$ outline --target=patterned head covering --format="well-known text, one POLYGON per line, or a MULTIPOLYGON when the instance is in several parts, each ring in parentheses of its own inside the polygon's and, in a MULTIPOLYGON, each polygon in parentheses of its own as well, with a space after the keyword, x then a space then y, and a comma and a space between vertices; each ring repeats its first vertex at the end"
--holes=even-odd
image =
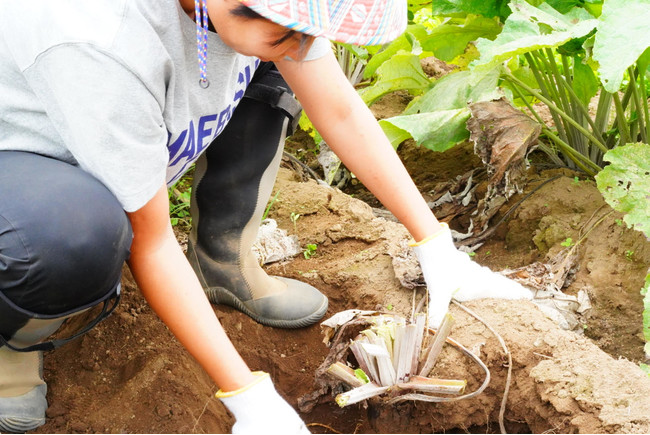
POLYGON ((278 24, 296 31, 314 36, 321 36, 334 41, 358 45, 379 45, 392 41, 402 34, 407 24, 407 0, 240 0, 243 4, 264 17, 278 24))

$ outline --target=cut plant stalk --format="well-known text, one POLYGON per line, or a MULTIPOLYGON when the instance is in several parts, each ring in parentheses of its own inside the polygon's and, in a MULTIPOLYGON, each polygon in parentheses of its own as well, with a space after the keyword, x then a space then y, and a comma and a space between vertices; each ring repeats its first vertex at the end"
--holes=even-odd
POLYGON ((361 369, 372 379, 378 382, 380 378, 379 375, 375 360, 366 353, 362 347, 363 342, 369 343, 368 342, 367 338, 363 337, 355 340, 351 343, 350 348, 358 362, 361 369))
POLYGON ((464 392, 467 384, 467 380, 453 380, 429 378, 415 375, 410 378, 409 382, 397 384, 397 387, 404 390, 410 390, 438 394, 447 394, 458 395, 464 392))
POLYGON ((360 351, 366 355, 364 357, 376 366, 376 373, 375 380, 382 386, 394 385, 396 379, 395 372, 388 352, 382 339, 381 339, 371 331, 364 331, 365 334, 374 334, 369 337, 370 343, 360 342, 360 351))
POLYGON ((371 382, 336 396, 335 401, 341 408, 382 394, 388 391, 392 386, 379 386, 372 382, 371 382))
POLYGON ((454 322, 453 318, 450 313, 447 313, 443 319, 440 326, 435 334, 433 342, 430 347, 425 353, 423 364, 418 374, 421 376, 427 376, 433 368, 439 355, 440 354, 450 332, 454 322))
POLYGON ((396 377, 398 382, 406 382, 411 374, 415 374, 412 370, 413 355, 415 352, 417 345, 416 340, 422 336, 418 331, 419 325, 415 324, 406 325, 405 330, 400 343, 399 360, 397 364, 396 377))
POLYGON ((341 362, 336 362, 329 367, 327 371, 328 374, 338 379, 354 388, 359 387, 365 384, 365 383, 355 375, 354 370, 341 362))

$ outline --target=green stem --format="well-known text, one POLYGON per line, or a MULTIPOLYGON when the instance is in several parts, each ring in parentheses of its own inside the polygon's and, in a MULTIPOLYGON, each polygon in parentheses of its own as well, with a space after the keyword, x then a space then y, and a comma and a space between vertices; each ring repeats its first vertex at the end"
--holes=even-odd
MULTIPOLYGON (((557 103, 560 103, 559 107, 566 113, 571 113, 571 118, 582 124, 582 119, 576 112, 574 107, 569 101, 565 89, 561 84, 563 78, 555 60, 553 51, 549 48, 545 48, 546 56, 543 60, 549 69, 550 74, 557 89, 557 93, 559 100, 553 100, 557 103)), ((580 153, 585 155, 588 154, 587 147, 584 143, 583 137, 574 129, 569 126, 566 129, 570 136, 573 147, 577 149, 580 153)))
MULTIPOLYGON (((619 107, 617 108, 615 103, 615 109, 621 109, 616 111, 616 116, 614 120, 613 125, 620 125, 619 114, 623 114, 622 115, 623 122, 627 125, 627 120, 625 114, 627 107, 632 95, 632 89, 629 85, 623 95, 622 100, 619 100, 619 107)), ((606 142, 610 150, 613 146, 610 146, 613 142, 612 136, 616 136, 616 132, 612 132, 609 136, 606 142)), ((611 95, 618 94, 619 93, 614 93, 611 95)), ((628 137, 629 135, 629 129, 628 131, 628 137)))
POLYGON ((583 103, 577 95, 574 90, 572 86, 564 77, 560 76, 560 81, 565 87, 570 96, 574 103, 573 106, 578 108, 578 109, 587 120, 589 124, 593 131, 594 135, 598 136, 602 136, 602 130, 599 130, 596 124, 592 118, 589 113, 588 106, 583 103))
MULTIPOLYGON (((543 129, 550 131, 547 126, 545 122, 533 107, 528 101, 518 87, 514 83, 510 83, 512 87, 521 100, 523 100, 525 105, 531 112, 536 119, 542 126, 543 129)), ((555 164, 562 165, 564 164, 558 156, 556 151, 545 145, 540 143, 540 149, 547 154, 547 155, 555 164)))
POLYGON ((536 119, 543 127, 547 127, 545 122, 525 97, 521 91, 515 84, 511 82, 512 87, 521 100, 523 101, 526 106, 531 112, 536 119))
POLYGON ((547 128, 543 128, 542 132, 550 138, 557 144, 561 151, 568 154, 577 166, 589 175, 593 176, 601 170, 602 168, 585 156, 575 150, 567 143, 562 140, 550 130, 547 128), (586 166, 589 166, 595 170, 592 170, 586 166))
MULTIPOLYGON (((541 69, 534 58, 529 52, 524 55, 527 60, 543 95, 550 100, 552 100, 550 93, 546 84, 546 77, 542 77, 541 69)), ((568 141, 568 137, 563 124, 558 116, 555 112, 551 111, 551 115, 553 118, 556 127, 560 136, 564 141, 568 141)))
POLYGON ((642 71, 639 75, 639 80, 642 98, 643 108, 644 113, 646 122, 646 143, 648 143, 648 138, 650 138, 650 111, 648 105, 648 98, 645 81, 645 75, 642 71))
POLYGON ((563 79, 562 73, 560 72, 556 62, 555 61, 554 54, 551 49, 547 48, 546 52, 551 71, 556 83, 558 94, 561 100, 565 111, 571 107, 569 100, 565 91, 561 85, 561 82, 563 79))
POLYGON ((508 72, 504 72, 504 77, 511 81, 512 81, 532 95, 539 99, 547 105, 551 111, 555 111, 558 115, 564 119, 600 148, 604 153, 608 151, 604 144, 600 141, 591 133, 560 109, 551 101, 518 79, 508 72))
POLYGON ((621 99, 616 91, 613 95, 617 116, 617 123, 619 128, 619 132, 621 139, 621 144, 626 144, 631 142, 630 137, 630 131, 628 130, 628 126, 626 122, 625 114, 621 100, 621 99))
POLYGON ((611 110, 612 94, 608 92, 601 88, 601 93, 599 97, 599 101, 597 110, 596 114, 596 118, 595 122, 597 130, 600 135, 607 131, 608 124, 610 112, 611 110))
MULTIPOLYGON (((634 67, 628 68, 630 76, 630 81, 629 86, 633 87, 633 92, 634 104, 637 114, 639 130, 642 142, 647 143, 646 129, 644 119, 643 104, 642 106, 641 98, 637 84, 636 77, 636 72, 634 67)), ((636 142, 636 135, 633 136, 636 142)))
POLYGON ((546 58, 543 51, 538 50, 530 53, 538 60, 538 65, 543 64, 544 68, 542 71, 546 74, 547 82, 549 90, 552 94, 554 101, 562 102, 560 94, 557 85, 554 80, 553 71, 549 62, 546 58))

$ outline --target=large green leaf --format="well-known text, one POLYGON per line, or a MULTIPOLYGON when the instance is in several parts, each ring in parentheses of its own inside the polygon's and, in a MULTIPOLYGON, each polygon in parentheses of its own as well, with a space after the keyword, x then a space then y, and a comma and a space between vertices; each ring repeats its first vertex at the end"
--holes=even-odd
POLYGON ((397 149, 400 144, 404 141, 408 139, 413 138, 410 133, 400 128, 389 122, 385 122, 380 119, 379 123, 388 139, 394 148, 397 149))
MULTIPOLYGON (((388 45, 381 51, 373 55, 366 66, 364 72, 364 78, 367 79, 373 76, 378 68, 385 62, 392 58, 396 54, 400 51, 408 51, 413 52, 413 46, 412 41, 415 40, 419 41, 427 37, 427 31, 425 27, 419 24, 413 24, 408 26, 406 30, 403 34, 388 45)), ((421 53, 413 53, 418 55, 421 53)))
POLYGON ((379 122, 395 148, 404 140, 411 137, 419 144, 435 151, 443 151, 468 138, 469 133, 466 127, 466 122, 470 115, 467 103, 493 100, 502 96, 497 88, 500 72, 499 68, 489 71, 463 71, 447 75, 436 82, 433 88, 413 101, 402 115, 379 122))
POLYGON ((628 225, 642 232, 650 239, 650 144, 638 143, 618 147, 607 152, 603 159, 612 163, 602 170, 596 177, 597 185, 607 203, 616 210, 625 213, 624 220, 628 225))
POLYGON ((433 0, 432 3, 433 15, 449 15, 463 13, 481 15, 487 17, 496 17, 501 15, 508 1, 506 0, 433 0))
POLYGON ((420 40, 423 49, 432 53, 439 59, 448 62, 460 55, 464 53, 469 43, 480 38, 493 39, 501 32, 502 28, 498 20, 476 15, 469 15, 462 26, 450 23, 443 24, 434 28, 427 36, 420 40))
POLYGON ((605 89, 609 92, 615 92, 619 90, 626 69, 635 62, 650 45, 650 32, 648 32, 648 23, 650 23, 650 0, 609 0, 604 3, 602 13, 600 17, 592 56, 600 63, 600 77, 605 89))
POLYGON ((640 72, 644 72, 648 70, 648 68, 650 65, 650 48, 649 48, 645 50, 645 51, 640 57, 637 62, 637 66, 638 66, 640 72))
POLYGON ((404 131, 408 131, 415 140, 419 144, 435 151, 444 151, 450 148, 469 137, 469 133, 465 127, 465 125, 470 116, 470 112, 468 108, 415 114, 413 115, 399 116, 387 119, 381 120, 380 125, 385 129, 394 130, 395 127, 404 131))
POLYGON ((506 21, 503 30, 495 40, 479 39, 477 46, 481 54, 480 58, 472 63, 473 67, 488 68, 513 56, 526 53, 538 49, 548 47, 556 47, 576 38, 584 37, 596 27, 598 21, 582 8, 576 8, 567 14, 561 14, 550 6, 546 4, 542 4, 537 8, 522 0, 514 0, 509 4, 513 12, 506 21))
POLYGON ((472 102, 487 101, 502 97, 497 88, 500 74, 500 68, 495 68, 487 71, 463 71, 450 74, 438 80, 430 91, 414 100, 404 112, 404 115, 429 112, 440 110, 446 110, 466 108, 468 103, 472 102))
POLYGON ((359 93, 366 104, 370 105, 382 96, 390 92, 398 90, 406 90, 414 94, 420 93, 432 86, 432 83, 422 69, 419 57, 409 52, 400 51, 380 66, 377 70, 378 79, 372 86, 362 89, 359 93))
POLYGON ((579 98, 581 102, 587 106, 591 100, 597 93, 599 89, 599 81, 591 67, 582 63, 582 59, 574 56, 574 65, 572 86, 576 94, 579 98))

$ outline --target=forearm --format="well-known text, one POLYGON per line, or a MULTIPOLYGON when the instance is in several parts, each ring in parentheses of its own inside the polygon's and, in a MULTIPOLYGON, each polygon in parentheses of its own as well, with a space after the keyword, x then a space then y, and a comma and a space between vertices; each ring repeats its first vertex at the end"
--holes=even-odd
POLYGON ((398 156, 369 110, 364 105, 353 110, 339 128, 328 128, 322 136, 346 166, 377 198, 407 228, 415 240, 421 240, 440 230, 439 224, 412 180, 398 156))
POLYGON ((323 58, 315 61, 300 63, 283 62, 277 63, 279 69, 297 96, 314 125, 328 144, 344 163, 363 183, 405 226, 416 240, 421 240, 440 230, 440 226, 372 114, 342 73, 340 68, 333 55, 329 54, 323 58))
MULTIPOLYGON (((218 320, 196 276, 176 241, 168 219, 159 232, 160 236, 150 237, 149 233, 136 231, 152 222, 149 228, 156 227, 158 221, 131 215, 131 220, 134 227, 134 238, 128 263, 139 287, 151 307, 181 343, 199 363, 221 389, 229 391, 243 387, 254 379, 249 369, 230 341, 218 320)), ((167 207, 167 199, 164 189, 151 203, 159 202, 159 208, 167 207)))

